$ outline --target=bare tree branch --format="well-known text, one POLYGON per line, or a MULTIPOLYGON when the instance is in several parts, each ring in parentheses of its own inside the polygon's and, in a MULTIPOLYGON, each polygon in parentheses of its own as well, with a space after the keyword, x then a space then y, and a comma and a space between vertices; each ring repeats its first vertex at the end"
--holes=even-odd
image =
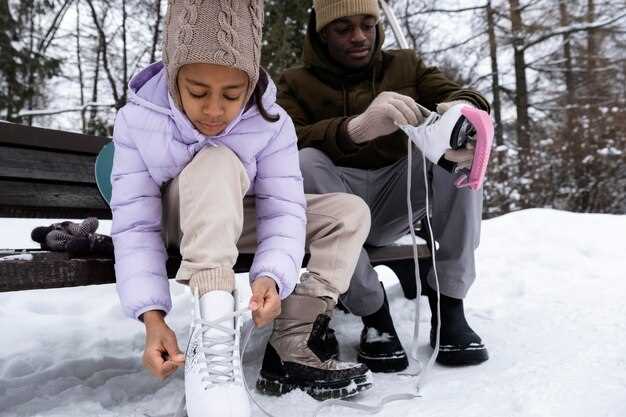
POLYGON ((528 42, 521 46, 521 49, 525 50, 549 39, 556 36, 562 36, 566 34, 570 34, 583 31, 587 31, 607 26, 612 24, 626 17, 626 12, 624 12, 612 18, 608 18, 591 23, 583 24, 577 24, 559 28, 551 32, 546 33, 530 42, 528 42))
POLYGON ((101 24, 98 18, 97 13, 93 5, 93 0, 86 0, 88 5, 89 5, 94 23, 98 32, 101 49, 101 53, 102 63, 109 82, 111 86, 112 92, 115 102, 121 105, 116 83, 113 77, 108 63, 107 44, 106 37, 101 24))

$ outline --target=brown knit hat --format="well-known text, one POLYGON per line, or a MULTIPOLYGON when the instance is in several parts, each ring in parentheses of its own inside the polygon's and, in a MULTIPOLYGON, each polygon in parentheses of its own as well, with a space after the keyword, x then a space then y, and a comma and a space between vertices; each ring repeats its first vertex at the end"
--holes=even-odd
POLYGON ((380 11, 377 0, 313 0, 316 17, 316 31, 320 32, 323 27, 334 20, 344 17, 363 14, 367 15, 371 15, 379 19, 380 17, 380 11))
POLYGON ((183 65, 193 63, 206 63, 227 66, 243 70, 248 76, 250 81, 247 100, 251 96, 259 76, 263 19, 263 0, 168 0, 168 8, 165 21, 163 52, 163 61, 167 68, 169 92, 179 109, 183 109, 177 83, 177 73, 183 65))

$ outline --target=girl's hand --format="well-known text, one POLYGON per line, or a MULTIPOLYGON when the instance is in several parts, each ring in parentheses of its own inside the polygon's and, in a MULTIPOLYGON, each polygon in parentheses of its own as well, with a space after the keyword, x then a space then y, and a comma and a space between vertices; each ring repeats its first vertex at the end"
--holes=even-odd
POLYGON ((178 367, 184 364, 185 357, 178 347, 177 340, 174 332, 168 327, 163 318, 163 313, 157 310, 152 310, 143 314, 143 318, 146 329, 146 335, 145 348, 143 356, 143 366, 159 379, 163 380, 175 372, 178 367))
POLYGON ((268 277, 263 276, 256 279, 252 284, 252 295, 249 306, 252 312, 252 317, 257 327, 261 327, 269 323, 281 313, 281 301, 278 293, 276 284, 274 280, 268 277))

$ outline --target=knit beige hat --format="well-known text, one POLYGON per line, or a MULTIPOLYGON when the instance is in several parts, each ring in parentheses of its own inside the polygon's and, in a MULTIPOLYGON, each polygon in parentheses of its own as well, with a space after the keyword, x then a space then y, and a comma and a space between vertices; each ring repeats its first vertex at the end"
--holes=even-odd
POLYGON ((193 63, 206 63, 227 66, 243 70, 248 76, 250 81, 247 99, 251 96, 259 77, 263 15, 263 0, 168 0, 168 8, 165 20, 163 52, 163 60, 167 70, 169 92, 179 109, 183 109, 177 83, 178 71, 183 65, 193 63))
POLYGON ((367 15, 371 15, 379 19, 380 17, 380 11, 377 0, 314 0, 314 6, 316 17, 316 31, 318 32, 329 23, 339 18, 363 14, 367 15))

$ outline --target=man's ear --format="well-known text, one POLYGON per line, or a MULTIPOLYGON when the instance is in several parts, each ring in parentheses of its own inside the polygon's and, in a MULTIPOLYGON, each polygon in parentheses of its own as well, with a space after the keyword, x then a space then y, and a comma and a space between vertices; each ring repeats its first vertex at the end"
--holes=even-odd
POLYGON ((324 29, 323 27, 319 33, 319 36, 322 42, 325 44, 327 43, 327 29, 325 26, 324 29))

